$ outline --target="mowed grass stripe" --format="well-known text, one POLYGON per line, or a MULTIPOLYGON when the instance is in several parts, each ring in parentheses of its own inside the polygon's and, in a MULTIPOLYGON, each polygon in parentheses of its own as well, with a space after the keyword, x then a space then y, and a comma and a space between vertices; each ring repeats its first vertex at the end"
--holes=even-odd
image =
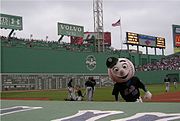
MULTIPOLYGON (((61 100, 59 101, 66 99, 68 94, 66 89, 61 89, 59 90, 44 90, 26 91, 9 91, 1 92, 1 98, 48 98, 50 100, 61 100)), ((112 95, 112 91, 113 87, 105 87, 101 88, 96 88, 95 91, 94 97, 94 101, 114 101, 114 96, 112 95)), ((146 85, 147 87, 153 95, 157 95, 165 92, 165 85, 163 84, 158 84, 154 85, 146 85)), ((175 92, 180 91, 179 85, 177 89, 175 89, 171 83, 170 92, 175 92)), ((141 94, 143 97, 144 93, 141 89, 141 94)), ((85 89, 82 89, 82 92, 85 93, 85 89)))

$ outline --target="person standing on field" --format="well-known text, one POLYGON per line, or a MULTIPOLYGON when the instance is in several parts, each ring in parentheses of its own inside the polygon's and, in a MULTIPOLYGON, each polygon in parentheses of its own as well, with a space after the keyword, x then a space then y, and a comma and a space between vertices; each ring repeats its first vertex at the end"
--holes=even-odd
POLYGON ((177 78, 174 78, 173 81, 174 88, 177 89, 177 78))
POLYGON ((72 100, 71 101, 75 100, 75 91, 73 86, 72 85, 72 81, 74 80, 70 79, 67 86, 68 86, 68 100, 72 100))
POLYGON ((87 81, 85 82, 86 92, 87 100, 89 101, 93 101, 93 97, 95 89, 96 81, 92 78, 94 77, 89 77, 87 81))
POLYGON ((168 76, 167 74, 164 80, 166 88, 165 89, 166 92, 169 92, 170 88, 170 80, 168 76))

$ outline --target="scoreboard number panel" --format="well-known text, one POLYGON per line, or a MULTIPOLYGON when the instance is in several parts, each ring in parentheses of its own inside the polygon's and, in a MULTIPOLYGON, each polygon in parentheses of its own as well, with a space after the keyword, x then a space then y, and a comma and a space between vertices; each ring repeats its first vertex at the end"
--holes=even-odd
POLYGON ((138 45, 139 44, 138 35, 139 34, 128 32, 127 33, 127 43, 132 44, 138 45))
MULTIPOLYGON (((156 37, 147 35, 139 34, 130 32, 126 32, 127 42, 127 44, 134 45, 144 46, 149 47, 160 48, 164 49, 165 47, 165 38, 160 37, 156 37)), ((178 40, 179 42, 179 37, 178 40)))
POLYGON ((156 46, 160 48, 165 48, 165 38, 157 37, 157 41, 156 46))

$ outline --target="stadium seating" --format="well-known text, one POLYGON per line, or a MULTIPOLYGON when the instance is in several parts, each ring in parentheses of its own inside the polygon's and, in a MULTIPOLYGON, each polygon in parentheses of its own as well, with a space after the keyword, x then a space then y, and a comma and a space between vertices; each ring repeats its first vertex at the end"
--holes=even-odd
POLYGON ((151 63, 146 64, 142 66, 139 66, 137 70, 140 71, 146 71, 161 70, 180 70, 180 53, 175 53, 177 54, 174 54, 167 56, 163 58, 158 61, 151 63))
POLYGON ((93 50, 93 46, 88 44, 81 45, 81 46, 73 44, 62 42, 60 43, 56 41, 52 41, 36 40, 32 39, 31 41, 30 39, 18 38, 14 37, 8 38, 4 36, 0 36, 1 40, 2 47, 3 46, 5 46, 9 47, 7 46, 25 47, 35 48, 44 49, 53 49, 57 50, 72 51, 82 52, 83 51, 88 52, 92 52, 93 50))

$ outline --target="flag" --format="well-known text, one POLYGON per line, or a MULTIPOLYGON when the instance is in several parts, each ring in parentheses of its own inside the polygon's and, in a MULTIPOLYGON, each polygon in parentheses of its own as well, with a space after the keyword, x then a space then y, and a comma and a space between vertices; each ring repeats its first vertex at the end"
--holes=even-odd
POLYGON ((112 24, 113 27, 120 26, 120 18, 118 21, 112 24))

